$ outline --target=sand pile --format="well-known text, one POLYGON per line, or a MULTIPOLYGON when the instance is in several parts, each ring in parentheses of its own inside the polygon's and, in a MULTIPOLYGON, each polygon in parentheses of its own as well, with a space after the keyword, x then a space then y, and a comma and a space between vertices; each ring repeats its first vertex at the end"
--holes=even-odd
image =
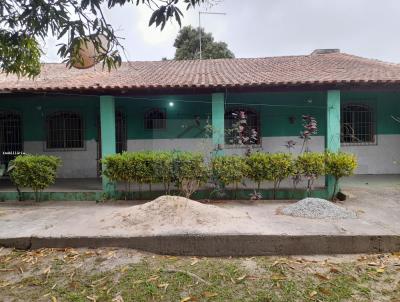
POLYGON ((305 198, 293 204, 283 208, 280 212, 285 215, 317 219, 346 219, 357 218, 356 213, 350 210, 343 207, 337 205, 327 200, 318 198, 305 198))
POLYGON ((239 220, 246 220, 248 224, 249 218, 247 214, 235 209, 227 209, 202 203, 182 197, 176 196, 161 196, 154 200, 141 205, 133 206, 115 211, 111 217, 103 221, 107 225, 118 228, 133 228, 136 230, 143 230, 144 233, 150 232, 154 230, 158 232, 195 232, 209 231, 222 229, 234 219, 239 220))

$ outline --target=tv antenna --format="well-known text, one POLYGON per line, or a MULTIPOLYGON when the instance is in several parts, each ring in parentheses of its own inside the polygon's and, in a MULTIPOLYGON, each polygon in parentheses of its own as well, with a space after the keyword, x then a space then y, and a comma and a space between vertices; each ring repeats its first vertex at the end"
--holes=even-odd
POLYGON ((226 15, 226 13, 220 12, 207 12, 199 11, 199 45, 199 58, 201 61, 202 57, 202 42, 201 25, 201 16, 202 14, 211 15, 226 15))

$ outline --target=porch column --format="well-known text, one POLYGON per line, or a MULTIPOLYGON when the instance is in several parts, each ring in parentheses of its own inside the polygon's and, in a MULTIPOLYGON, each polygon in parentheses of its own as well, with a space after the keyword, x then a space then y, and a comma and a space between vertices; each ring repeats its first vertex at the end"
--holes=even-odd
MULTIPOLYGON (((102 158, 116 153, 116 141, 115 118, 115 101, 113 96, 100 96, 100 115, 101 137, 101 146, 102 158)), ((106 177, 102 174, 102 180, 103 192, 112 195, 115 193, 116 188, 116 184, 112 182, 106 177)), ((102 171, 105 171, 105 166, 102 164, 102 171)))
MULTIPOLYGON (((340 132, 341 128, 340 121, 340 90, 328 90, 327 93, 327 107, 326 126, 325 147, 327 151, 335 152, 339 152, 340 148, 340 132)), ((332 176, 327 176, 325 181, 329 196, 333 195, 334 185, 334 180, 332 176)))
POLYGON ((212 96, 212 139, 213 147, 215 148, 214 155, 221 155, 224 153, 223 150, 225 135, 224 126, 225 128, 224 117, 225 113, 224 98, 224 93, 213 93, 212 96))

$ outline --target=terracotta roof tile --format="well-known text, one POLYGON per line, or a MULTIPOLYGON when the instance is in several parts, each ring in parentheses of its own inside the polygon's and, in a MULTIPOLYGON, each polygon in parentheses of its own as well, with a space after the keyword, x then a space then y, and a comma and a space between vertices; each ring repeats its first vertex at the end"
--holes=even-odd
POLYGON ((355 56, 343 53, 328 53, 297 56, 240 59, 229 59, 174 61, 125 62, 116 70, 110 72, 103 70, 98 66, 87 70, 69 69, 62 64, 43 64, 41 74, 35 79, 21 78, 11 75, 0 74, 0 91, 50 91, 79 89, 92 91, 98 89, 123 89, 172 88, 176 89, 185 88, 209 88, 257 86, 300 85, 346 83, 400 83, 400 65, 355 56))

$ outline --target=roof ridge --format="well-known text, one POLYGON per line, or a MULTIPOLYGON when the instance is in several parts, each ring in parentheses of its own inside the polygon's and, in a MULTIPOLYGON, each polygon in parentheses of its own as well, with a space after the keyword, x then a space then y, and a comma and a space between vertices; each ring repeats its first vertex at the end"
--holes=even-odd
POLYGON ((377 63, 385 65, 400 67, 400 63, 390 62, 377 59, 373 58, 369 58, 356 55, 342 52, 340 54, 357 59, 364 61, 366 61, 372 63, 377 63))
MULTIPOLYGON (((137 63, 151 63, 174 62, 198 62, 203 61, 201 62, 220 61, 228 61, 251 60, 260 60, 264 59, 285 58, 299 58, 312 56, 309 54, 305 54, 303 55, 289 55, 275 56, 253 57, 228 58, 206 59, 198 60, 200 59, 193 59, 177 60, 173 59, 167 60, 134 60, 122 61, 122 64, 137 63)), ((59 65, 64 65, 66 64, 62 62, 56 63, 58 62, 42 62, 39 64, 48 66, 49 65, 54 65, 61 66, 59 65)), ((328 55, 330 54, 325 54, 328 55)))

